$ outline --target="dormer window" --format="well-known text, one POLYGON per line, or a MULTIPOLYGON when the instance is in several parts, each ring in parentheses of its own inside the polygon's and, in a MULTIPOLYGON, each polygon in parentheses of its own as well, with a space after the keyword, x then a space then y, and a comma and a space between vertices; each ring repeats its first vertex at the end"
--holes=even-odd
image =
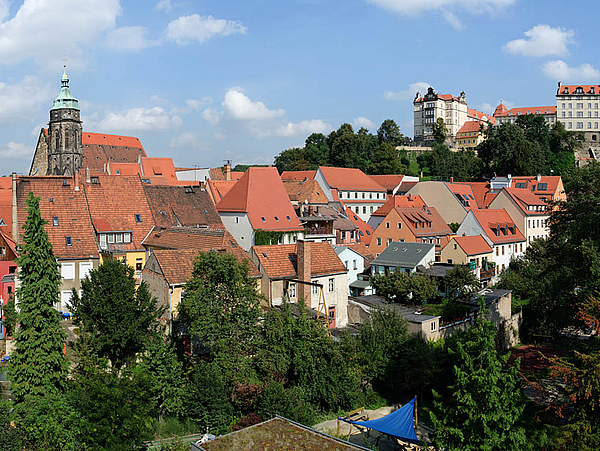
POLYGON ((65 241, 67 246, 72 246, 72 240, 71 236, 65 236, 65 241))
POLYGON ((58 217, 53 217, 53 226, 59 226, 59 221, 58 217))
POLYGON ((582 87, 577 87, 576 90, 576 94, 583 94, 583 90, 582 87))

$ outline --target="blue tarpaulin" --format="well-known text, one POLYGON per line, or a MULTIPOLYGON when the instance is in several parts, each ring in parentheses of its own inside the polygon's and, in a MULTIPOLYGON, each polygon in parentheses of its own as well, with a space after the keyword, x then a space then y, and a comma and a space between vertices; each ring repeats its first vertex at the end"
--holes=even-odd
POLYGON ((399 409, 379 419, 366 421, 355 421, 339 418, 339 420, 358 426, 363 427, 377 431, 410 443, 420 443, 415 433, 413 420, 415 399, 413 398, 410 402, 406 404, 399 409))

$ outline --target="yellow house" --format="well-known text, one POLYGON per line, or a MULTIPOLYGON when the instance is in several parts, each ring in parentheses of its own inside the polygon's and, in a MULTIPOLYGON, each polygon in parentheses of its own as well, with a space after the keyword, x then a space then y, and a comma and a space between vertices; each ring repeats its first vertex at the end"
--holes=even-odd
POLYGON ((453 237, 441 251, 441 262, 445 263, 470 265, 480 280, 484 281, 492 278, 496 273, 495 266, 492 262, 493 258, 493 251, 491 247, 480 234, 472 236, 459 236, 453 237))
POLYGON ((462 127, 458 131, 455 138, 455 147, 461 149, 474 150, 484 139, 483 134, 481 131, 481 126, 482 122, 476 121, 466 121, 462 127))

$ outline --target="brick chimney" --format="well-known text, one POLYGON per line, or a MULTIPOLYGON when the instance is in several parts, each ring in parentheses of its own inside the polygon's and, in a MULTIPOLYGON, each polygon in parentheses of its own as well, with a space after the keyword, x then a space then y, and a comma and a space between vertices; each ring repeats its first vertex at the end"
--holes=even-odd
MULTIPOLYGON (((298 240, 297 245, 297 266, 298 280, 305 282, 311 282, 311 241, 298 240)), ((304 298, 307 307, 311 308, 311 285, 298 284, 298 296, 304 298)))
POLYGON ((230 181, 232 180, 231 171, 231 164, 228 163, 224 165, 224 173, 225 179, 226 181, 230 181))

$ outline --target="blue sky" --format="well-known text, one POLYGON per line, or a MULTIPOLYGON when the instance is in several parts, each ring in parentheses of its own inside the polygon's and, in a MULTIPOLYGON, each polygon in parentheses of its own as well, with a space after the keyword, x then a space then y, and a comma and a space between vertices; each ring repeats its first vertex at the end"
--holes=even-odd
POLYGON ((596 19, 600 6, 588 1, 566 9, 564 2, 512 0, 287 0, 234 1, 152 0, 145 1, 93 0, 0 0, 0 158, 5 172, 27 173, 40 128, 47 124, 49 107, 59 91, 64 59, 71 79, 71 91, 79 99, 85 131, 139 136, 149 156, 172 156, 177 166, 218 166, 227 158, 236 163, 270 163, 282 149, 300 145, 311 132, 327 133, 345 122, 375 130, 384 119, 393 118, 404 133, 412 137, 412 98, 431 84, 439 93, 466 94, 469 106, 491 113, 501 98, 508 107, 555 105, 556 83, 600 83, 596 19))

